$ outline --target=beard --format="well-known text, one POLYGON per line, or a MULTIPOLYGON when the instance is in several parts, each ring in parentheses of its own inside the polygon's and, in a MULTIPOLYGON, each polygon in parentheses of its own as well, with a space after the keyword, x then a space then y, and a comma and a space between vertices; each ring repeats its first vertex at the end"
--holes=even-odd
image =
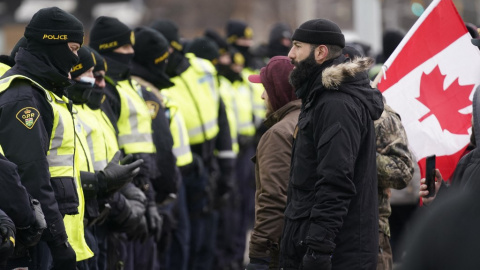
POLYGON ((298 89, 310 78, 312 74, 315 70, 314 67, 318 66, 318 64, 315 59, 314 55, 314 51, 312 50, 308 57, 305 59, 299 62, 292 60, 292 63, 295 67, 292 71, 289 76, 289 81, 292 86, 296 89, 298 89))

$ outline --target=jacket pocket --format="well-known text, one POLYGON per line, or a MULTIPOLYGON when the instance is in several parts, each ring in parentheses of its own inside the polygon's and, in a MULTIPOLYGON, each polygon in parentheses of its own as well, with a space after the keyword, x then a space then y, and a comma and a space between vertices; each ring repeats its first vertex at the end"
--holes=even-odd
POLYGON ((293 200, 291 200, 287 207, 285 211, 285 217, 290 219, 292 220, 296 220, 305 218, 309 218, 310 214, 313 204, 313 202, 301 202, 293 200))
POLYGON ((71 215, 78 214, 79 199, 78 196, 76 184, 74 179, 66 177, 64 178, 51 178, 51 185, 54 191, 55 197, 57 201, 60 212, 63 215, 71 215))
POLYGON ((340 123, 336 122, 325 130, 323 134, 321 136, 319 140, 317 145, 317 149, 319 149, 324 145, 328 143, 340 130, 341 129, 341 125, 340 123))

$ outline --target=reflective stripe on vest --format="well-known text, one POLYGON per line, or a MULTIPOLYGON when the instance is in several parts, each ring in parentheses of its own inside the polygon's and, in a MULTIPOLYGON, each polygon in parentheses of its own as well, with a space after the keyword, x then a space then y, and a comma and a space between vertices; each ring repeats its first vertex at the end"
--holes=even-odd
POLYGON ((174 142, 172 151, 177 159, 175 164, 180 167, 190 164, 193 160, 187 132, 185 124, 183 117, 178 109, 177 105, 166 97, 164 97, 165 106, 167 107, 169 112, 166 116, 170 123, 170 129, 172 136, 174 142))
POLYGON ((184 118, 188 132, 190 145, 203 143, 207 140, 213 139, 219 132, 218 122, 219 99, 218 82, 214 79, 215 69, 211 63, 207 60, 197 58, 192 54, 189 53, 185 55, 189 60, 191 65, 187 70, 180 75, 171 79, 175 85, 164 94, 179 104, 179 108, 184 118))
MULTIPOLYGON (((152 121, 150 113, 145 102, 137 90, 131 85, 129 80, 125 80, 123 81, 119 81, 116 86, 120 97, 121 105, 121 109, 120 116, 118 120, 118 126, 119 132, 118 139, 119 147, 124 150, 126 154, 143 153, 156 153, 152 137, 152 121)), ((138 86, 136 83, 134 87, 138 86)))

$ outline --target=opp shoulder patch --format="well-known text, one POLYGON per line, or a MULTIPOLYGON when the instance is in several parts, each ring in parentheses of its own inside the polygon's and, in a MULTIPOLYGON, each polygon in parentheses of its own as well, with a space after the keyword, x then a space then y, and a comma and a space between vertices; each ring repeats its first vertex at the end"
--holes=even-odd
POLYGON ((146 103, 152 118, 153 119, 155 119, 157 115, 160 106, 157 102, 151 101, 145 101, 146 103))
POLYGON ((31 107, 25 107, 20 110, 16 115, 17 120, 19 120, 23 125, 29 129, 32 129, 35 124, 40 116, 40 115, 39 111, 35 108, 31 107))

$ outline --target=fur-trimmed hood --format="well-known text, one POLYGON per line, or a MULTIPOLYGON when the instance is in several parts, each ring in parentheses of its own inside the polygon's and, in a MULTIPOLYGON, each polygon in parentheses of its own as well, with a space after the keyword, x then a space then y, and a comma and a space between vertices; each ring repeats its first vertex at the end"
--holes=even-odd
POLYGON ((367 72, 369 68, 373 65, 374 61, 372 58, 364 57, 358 57, 351 61, 347 61, 338 65, 334 65, 324 69, 322 73, 322 83, 325 88, 332 89, 337 89, 340 84, 345 81, 349 81, 360 73, 367 72))
POLYGON ((333 65, 324 69, 321 76, 322 84, 325 89, 344 92, 354 96, 361 100, 363 104, 367 107, 373 120, 379 119, 384 109, 382 95, 377 89, 371 88, 368 76, 368 69, 374 64, 373 59, 366 57, 360 57, 353 60, 340 57, 335 60, 333 65), (339 59, 341 62, 337 63, 339 59))

